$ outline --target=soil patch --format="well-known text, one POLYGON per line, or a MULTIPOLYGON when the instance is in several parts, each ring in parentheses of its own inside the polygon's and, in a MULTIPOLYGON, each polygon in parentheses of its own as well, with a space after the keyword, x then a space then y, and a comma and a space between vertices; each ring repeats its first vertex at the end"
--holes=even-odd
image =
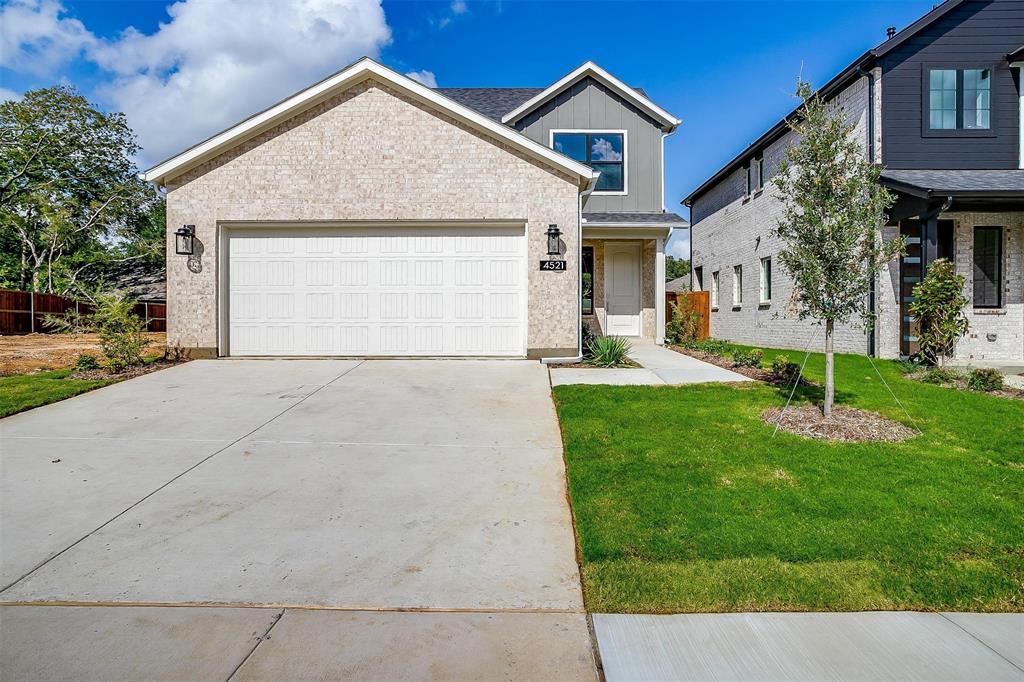
MULTIPOLYGON (((73 367, 78 356, 83 353, 95 354, 102 362, 103 357, 99 347, 99 339, 97 334, 37 334, 11 336, 0 336, 0 376, 23 374, 44 370, 49 370, 73 367)), ((146 333, 152 343, 147 350, 151 352, 161 352, 166 343, 166 333, 146 333)))
MULTIPOLYGON (((779 428, 790 433, 819 440, 850 442, 899 442, 918 435, 917 431, 877 413, 848 407, 834 407, 831 419, 826 419, 819 408, 813 405, 791 406, 785 410, 779 428)), ((778 421, 783 408, 769 408, 762 413, 762 420, 767 424, 774 427, 778 421)))
POLYGON ((621 364, 609 367, 595 365, 582 362, 567 364, 554 364, 548 366, 552 368, 601 369, 632 368, 642 368, 642 365, 626 357, 626 360, 621 364))
MULTIPOLYGON (((777 384, 786 382, 780 382, 778 377, 769 370, 758 367, 736 366, 729 360, 719 355, 705 353, 674 345, 665 346, 674 351, 720 367, 753 379, 767 383, 777 384)), ((801 385, 810 385, 803 377, 801 381, 801 385)))
POLYGON ((72 373, 69 378, 85 380, 108 380, 112 379, 119 380, 130 379, 173 366, 181 363, 161 359, 156 361, 128 368, 121 372, 117 373, 112 373, 105 369, 98 369, 72 373))

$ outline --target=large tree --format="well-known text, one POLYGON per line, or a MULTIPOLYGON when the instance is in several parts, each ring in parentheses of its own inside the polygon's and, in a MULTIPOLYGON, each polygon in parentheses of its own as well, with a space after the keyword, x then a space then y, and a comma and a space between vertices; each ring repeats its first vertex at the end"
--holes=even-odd
POLYGON ((831 417, 834 398, 834 371, 833 342, 835 325, 857 319, 870 331, 874 325, 874 314, 868 310, 867 300, 872 284, 883 270, 904 248, 902 240, 883 241, 880 232, 894 198, 879 182, 881 168, 866 159, 854 125, 848 121, 842 109, 833 114, 828 104, 815 94, 807 83, 799 82, 796 92, 803 105, 789 124, 797 139, 787 150, 786 156, 773 180, 785 209, 774 231, 784 244, 778 258, 793 278, 794 287, 791 301, 801 319, 814 319, 825 326, 826 383, 823 410, 824 417, 831 417))
POLYGON ((665 260, 665 277, 667 281, 686 276, 690 273, 690 261, 686 259, 676 258, 670 255, 666 255, 665 260))
POLYGON ((60 86, 26 92, 21 100, 0 103, 0 243, 4 247, 0 272, 3 285, 43 292, 65 292, 75 288, 86 273, 109 264, 150 257, 162 248, 164 238, 153 239, 153 210, 162 203, 158 194, 139 179, 133 160, 139 149, 122 113, 103 113, 72 88, 60 86))

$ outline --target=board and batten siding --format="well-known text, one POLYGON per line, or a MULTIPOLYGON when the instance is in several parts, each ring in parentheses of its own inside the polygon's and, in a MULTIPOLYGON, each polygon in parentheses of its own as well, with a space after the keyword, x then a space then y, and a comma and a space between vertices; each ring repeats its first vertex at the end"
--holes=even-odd
POLYGON ((1019 48, 1024 41, 1024 0, 972 0, 965 2, 882 58, 882 162, 890 169, 1011 169, 1019 167, 1020 95, 1018 77, 1007 64, 1006 55, 1019 48), (922 134, 923 96, 923 79, 925 64, 962 68, 989 66, 994 69, 992 98, 994 137, 929 137, 922 134))
POLYGON ((589 77, 581 80, 514 122, 514 127, 536 141, 550 147, 552 130, 563 130, 626 131, 625 162, 627 195, 613 195, 591 194, 585 201, 585 210, 592 212, 639 211, 663 211, 662 182, 662 132, 657 121, 626 101, 606 86, 589 77))

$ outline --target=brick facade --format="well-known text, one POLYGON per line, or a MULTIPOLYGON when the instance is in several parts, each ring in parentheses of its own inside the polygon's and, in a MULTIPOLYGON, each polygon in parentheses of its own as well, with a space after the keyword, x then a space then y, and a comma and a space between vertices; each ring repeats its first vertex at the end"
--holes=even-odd
POLYGON ((371 79, 339 94, 167 182, 168 268, 168 343, 212 354, 218 346, 218 226, 229 221, 461 221, 512 220, 526 223, 529 269, 527 346, 531 355, 574 355, 577 349, 579 196, 575 180, 533 160, 514 149, 371 79), (550 222, 561 226, 568 272, 539 272, 535 263, 546 257, 545 229, 550 222), (197 226, 196 257, 173 256, 173 231, 183 223, 197 226))

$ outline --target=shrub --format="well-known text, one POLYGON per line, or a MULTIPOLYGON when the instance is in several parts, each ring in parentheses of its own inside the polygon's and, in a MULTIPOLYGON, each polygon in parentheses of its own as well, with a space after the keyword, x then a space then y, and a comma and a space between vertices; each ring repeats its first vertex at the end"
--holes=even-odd
POLYGON ((630 343, 624 337, 610 336, 600 336, 594 338, 589 347, 591 356, 587 362, 597 366, 612 367, 624 364, 631 347, 630 343))
POLYGON ((963 294, 966 278, 956 273, 954 264, 947 259, 938 259, 930 264, 926 277, 912 289, 915 300, 909 306, 909 313, 915 317, 918 324, 918 343, 922 359, 931 364, 943 365, 945 358, 952 356, 957 341, 968 332, 969 324, 964 308, 969 301, 963 294))
POLYGON ((957 372, 943 367, 928 367, 920 379, 923 382, 933 384, 951 384, 961 378, 957 372))
POLYGON ((592 357, 591 347, 597 336, 590 327, 589 325, 583 323, 582 330, 582 344, 581 342, 583 357, 588 358, 592 357))
POLYGON ((685 345, 697 341, 700 333, 700 315, 694 310, 688 306, 684 307, 676 303, 671 303, 672 315, 665 328, 665 338, 668 343, 685 345))
POLYGON ((760 367, 763 360, 763 351, 759 349, 753 349, 749 351, 737 349, 732 352, 732 361, 735 366, 742 367, 760 367))
POLYGON ((683 344, 683 346, 689 349, 711 355, 716 355, 723 356, 729 350, 729 345, 725 342, 713 339, 699 339, 683 344))
POLYGON ((1003 377, 998 371, 990 368, 975 368, 969 373, 967 381, 967 387, 972 390, 981 391, 995 391, 1003 389, 1003 377))
POLYGON ((78 355, 75 364, 75 369, 80 372, 95 370, 99 368, 100 366, 98 359, 94 355, 86 353, 78 355))
POLYGON ((142 351, 151 343, 145 336, 146 322, 134 312, 135 301, 126 297, 115 294, 105 294, 97 297, 94 318, 96 330, 99 335, 101 348, 108 359, 108 369, 113 372, 119 372, 129 367, 143 364, 142 351))
POLYGON ((771 372, 779 382, 790 384, 796 381, 800 373, 800 365, 790 360, 788 356, 784 355, 776 355, 771 364, 771 372))

